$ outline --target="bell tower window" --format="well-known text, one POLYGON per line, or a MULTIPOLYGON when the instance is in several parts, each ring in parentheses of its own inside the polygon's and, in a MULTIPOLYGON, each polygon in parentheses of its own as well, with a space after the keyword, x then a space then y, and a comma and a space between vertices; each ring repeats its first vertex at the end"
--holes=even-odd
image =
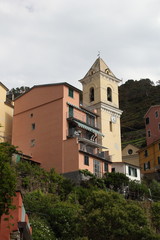
POLYGON ((112 90, 109 86, 107 89, 107 100, 111 102, 112 102, 112 90))
POLYGON ((90 102, 94 101, 94 88, 92 88, 94 87, 90 88, 90 93, 89 98, 90 96, 90 102))

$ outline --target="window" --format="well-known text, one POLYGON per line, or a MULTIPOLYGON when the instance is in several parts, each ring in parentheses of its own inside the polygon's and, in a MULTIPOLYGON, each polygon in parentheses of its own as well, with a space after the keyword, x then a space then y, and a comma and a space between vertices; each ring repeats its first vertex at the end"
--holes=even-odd
POLYGON ((90 102, 94 101, 94 88, 92 88, 94 87, 90 88, 90 94, 89 92, 90 96, 89 94, 90 102))
POLYGON ((71 106, 69 106, 69 117, 73 117, 73 107, 71 106))
POLYGON ((160 122, 158 125, 158 129, 160 130, 160 122))
POLYGON ((30 143, 31 147, 34 147, 35 145, 35 139, 32 139, 30 143))
POLYGON ((160 156, 158 156, 158 164, 160 164, 160 156))
POLYGON ((158 150, 160 150, 160 143, 158 143, 158 150))
POLYGON ((104 165, 104 171, 107 172, 108 172, 108 163, 105 162, 104 165))
POLYGON ((112 102, 112 90, 109 86, 107 89, 107 100, 111 102, 112 102))
POLYGON ((100 162, 98 160, 94 160, 94 169, 93 170, 95 171, 93 171, 95 175, 95 176, 100 177, 101 177, 100 166, 100 162))
POLYGON ((68 92, 68 96, 72 97, 73 98, 74 97, 74 93, 73 89, 69 88, 68 92))
POLYGON ((31 112, 30 117, 33 117, 33 113, 32 114, 31 112))
POLYGON ((91 125, 91 126, 95 127, 95 117, 92 116, 87 114, 87 124, 91 125))
POLYGON ((112 168, 112 172, 115 172, 115 168, 112 168))
POLYGON ((129 166, 129 168, 128 166, 129 176, 132 176, 137 177, 137 169, 129 166))
POLYGON ((155 112, 155 117, 158 118, 158 111, 155 112))
POLYGON ((149 117, 147 117, 146 120, 146 125, 149 124, 149 117))
POLYGON ((152 136, 151 135, 150 129, 148 132, 148 137, 152 136))
POLYGON ((32 123, 32 130, 35 130, 35 123, 32 123))
POLYGON ((85 155, 84 158, 84 165, 88 165, 89 167, 89 156, 85 155))
POLYGON ((112 133, 112 122, 110 120, 109 125, 110 130, 112 133))
POLYGON ((148 150, 145 150, 144 152, 144 156, 147 157, 148 155, 148 150))
POLYGON ((147 171, 145 170, 150 169, 150 162, 149 161, 145 163, 144 164, 144 170, 147 171))
POLYGON ((133 152, 133 150, 131 149, 130 150, 129 148, 128 153, 130 156, 133 152))
POLYGON ((110 71, 109 72, 109 68, 106 68, 105 71, 108 75, 110 71))

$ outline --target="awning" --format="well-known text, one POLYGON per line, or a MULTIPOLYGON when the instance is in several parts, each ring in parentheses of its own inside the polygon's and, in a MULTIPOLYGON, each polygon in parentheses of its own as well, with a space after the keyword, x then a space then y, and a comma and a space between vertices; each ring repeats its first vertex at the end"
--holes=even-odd
POLYGON ((86 125, 79 122, 75 120, 74 119, 75 124, 76 122, 78 126, 82 128, 91 132, 95 133, 104 137, 104 135, 102 133, 95 129, 86 125))

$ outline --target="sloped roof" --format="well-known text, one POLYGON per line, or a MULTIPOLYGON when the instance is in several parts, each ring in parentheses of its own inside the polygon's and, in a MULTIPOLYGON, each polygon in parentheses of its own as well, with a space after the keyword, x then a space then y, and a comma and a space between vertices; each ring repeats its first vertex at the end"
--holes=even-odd
POLYGON ((6 91, 10 90, 1 82, 0 81, 0 86, 2 86, 6 91))
POLYGON ((69 87, 80 93, 83 92, 81 90, 66 82, 61 82, 59 83, 53 83, 45 84, 35 85, 27 91, 24 93, 15 98, 15 100, 16 100, 32 90, 32 89, 37 88, 44 87, 48 87, 49 86, 50 87, 60 85, 68 86, 69 87))
POLYGON ((145 119, 146 117, 149 113, 151 110, 151 109, 156 108, 160 108, 160 105, 154 105, 150 107, 144 116, 145 119))
POLYGON ((85 76, 86 77, 92 74, 100 71, 105 73, 111 76, 116 78, 115 76, 104 61, 103 60, 103 59, 99 57, 99 58, 96 59, 96 60, 89 70, 85 76))

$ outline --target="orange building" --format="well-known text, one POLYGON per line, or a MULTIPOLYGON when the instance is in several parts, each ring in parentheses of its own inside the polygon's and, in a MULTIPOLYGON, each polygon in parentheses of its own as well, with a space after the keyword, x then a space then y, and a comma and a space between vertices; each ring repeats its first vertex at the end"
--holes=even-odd
POLYGON ((139 152, 139 156, 141 171, 142 174, 148 174, 155 173, 157 174, 152 174, 159 178, 158 175, 159 175, 160 167, 160 139, 154 142, 142 149, 137 152, 139 152))
POLYGON ((151 106, 147 112, 144 117, 145 119, 146 136, 147 146, 144 148, 138 151, 139 153, 139 158, 141 170, 141 173, 157 179, 158 180, 160 180, 160 105, 154 105, 156 106, 151 106))
POLYGON ((22 197, 20 192, 17 192, 15 197, 13 199, 13 206, 15 206, 17 208, 13 210, 10 210, 9 215, 2 215, 2 217, 0 219, 0 239, 3 240, 16 240, 14 239, 21 240, 19 239, 28 240, 32 240, 32 235, 31 237, 32 231, 29 222, 29 220, 24 208, 23 203, 22 197), (8 216, 12 216, 11 218, 8 216))
POLYGON ((15 104, 13 124, 13 133, 12 144, 16 145, 25 154, 31 156, 33 160, 40 163, 42 167, 48 170, 54 168, 57 172, 65 174, 72 178, 76 177, 80 169, 86 169, 98 176, 102 176, 102 174, 111 169, 111 162, 107 149, 100 144, 98 138, 103 136, 97 125, 97 118, 99 117, 96 112, 88 110, 80 104, 80 99, 81 91, 67 83, 59 83, 55 84, 38 85, 33 87, 26 93, 22 95, 15 100, 15 104))

